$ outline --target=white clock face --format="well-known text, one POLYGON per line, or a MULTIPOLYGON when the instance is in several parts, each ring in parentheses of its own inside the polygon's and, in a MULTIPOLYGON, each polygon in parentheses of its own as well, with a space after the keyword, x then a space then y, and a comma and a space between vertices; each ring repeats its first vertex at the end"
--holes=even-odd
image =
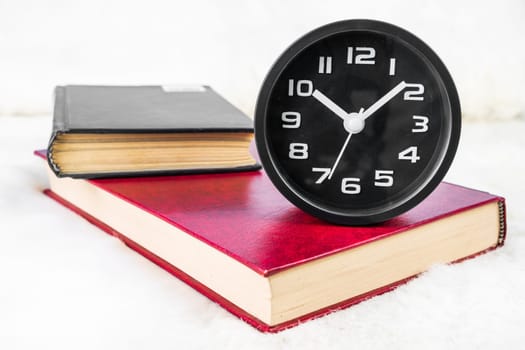
POLYGON ((360 28, 323 35, 304 44, 300 41, 289 50, 295 51, 283 56, 273 69, 277 71, 265 82, 264 107, 260 95, 256 117, 256 134, 264 133, 263 141, 258 134, 259 151, 269 158, 267 164, 263 156, 263 166, 271 168, 272 180, 279 183, 278 188, 285 188, 306 205, 355 221, 362 217, 373 217, 404 205, 431 183, 435 187, 443 175, 443 165, 448 166, 457 146, 459 130, 459 102, 456 107, 451 104, 450 90, 433 60, 438 58, 421 51, 419 40, 416 45, 390 32, 360 28))

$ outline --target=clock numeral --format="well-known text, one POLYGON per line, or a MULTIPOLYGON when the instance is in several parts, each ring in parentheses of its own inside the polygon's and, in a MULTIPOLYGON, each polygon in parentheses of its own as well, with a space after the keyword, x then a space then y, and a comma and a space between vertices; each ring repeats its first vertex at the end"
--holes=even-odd
POLYGON ((375 180, 374 185, 377 187, 392 187, 394 182, 393 176, 394 172, 393 170, 376 170, 375 173, 375 180))
POLYGON ((301 114, 298 112, 288 111, 282 113, 281 117, 282 123, 283 121, 282 128, 288 128, 290 129, 295 128, 299 128, 301 124, 301 114))
POLYGON ((418 83, 413 84, 407 83, 405 89, 404 96, 404 100, 424 101, 423 92, 424 94, 424 88, 423 84, 416 84, 418 83), (413 90, 408 90, 411 89, 413 90))
POLYGON ((410 160, 412 164, 413 163, 416 163, 420 158, 417 154, 418 149, 416 146, 412 146, 402 151, 398 154, 398 159, 401 160, 410 160))
POLYGON ((332 72, 332 57, 330 56, 324 57, 326 56, 320 56, 319 59, 319 66, 318 73, 321 74, 331 74, 332 72))
POLYGON ((341 192, 344 194, 358 194, 361 192, 361 188, 360 183, 359 185, 360 179, 358 178, 343 178, 341 184, 341 192))
POLYGON ((315 183, 317 184, 321 184, 325 179, 327 179, 331 171, 331 168, 312 168, 312 171, 315 172, 319 172, 323 173, 321 175, 315 183))
POLYGON ((396 59, 394 58, 390 58, 389 75, 389 76, 393 76, 395 75, 396 63, 396 59))
POLYGON ((376 53, 374 48, 368 47, 348 47, 347 64, 365 64, 372 65, 376 63, 374 59, 376 53), (353 56, 355 52, 355 57, 353 56))
POLYGON ((308 144, 302 143, 290 143, 289 148, 289 158, 292 159, 308 159, 308 144))
POLYGON ((425 116, 414 115, 413 117, 412 117, 415 122, 414 125, 415 127, 410 130, 414 133, 419 133, 428 131, 428 128, 429 118, 425 116))
POLYGON ((294 96, 294 92, 297 96, 306 97, 312 95, 313 91, 313 84, 311 80, 298 80, 296 84, 294 80, 295 79, 289 79, 288 90, 288 96, 294 96))

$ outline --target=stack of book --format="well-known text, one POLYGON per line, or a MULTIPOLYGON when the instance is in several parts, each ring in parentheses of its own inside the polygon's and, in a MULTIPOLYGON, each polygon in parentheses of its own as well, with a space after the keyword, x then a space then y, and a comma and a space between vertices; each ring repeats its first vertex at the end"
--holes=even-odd
POLYGON ((349 227, 332 225, 306 214, 284 199, 259 168, 254 149, 249 147, 253 132, 251 120, 207 87, 185 90, 156 87, 101 87, 69 86, 56 89, 54 128, 49 148, 34 153, 48 162, 50 188, 45 193, 108 233, 261 331, 278 331, 351 305, 387 291, 428 269, 432 264, 457 262, 501 246, 506 238, 504 198, 444 182, 421 204, 401 216, 377 226, 349 227))

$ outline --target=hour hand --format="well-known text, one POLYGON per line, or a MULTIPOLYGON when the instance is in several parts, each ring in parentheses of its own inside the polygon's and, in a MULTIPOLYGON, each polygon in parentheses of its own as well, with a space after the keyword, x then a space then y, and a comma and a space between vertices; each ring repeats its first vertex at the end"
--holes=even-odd
POLYGON ((312 94, 313 97, 330 110, 342 119, 344 120, 348 115, 348 113, 341 108, 325 95, 321 92, 319 90, 315 89, 312 94))
POLYGON ((366 110, 365 111, 362 116, 363 119, 366 119, 387 103, 404 89, 408 86, 407 85, 405 81, 402 81, 382 97, 378 100, 366 110))

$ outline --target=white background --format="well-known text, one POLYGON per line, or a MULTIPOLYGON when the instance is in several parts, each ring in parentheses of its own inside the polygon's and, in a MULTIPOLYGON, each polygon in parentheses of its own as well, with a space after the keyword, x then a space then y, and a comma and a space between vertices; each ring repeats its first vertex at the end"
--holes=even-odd
POLYGON ((507 119, 524 115, 523 83, 525 79, 525 19, 525 3, 519 0, 485 1, 426 0, 414 1, 261 1, 221 0, 162 1, 94 0, 86 1, 56 0, 41 1, 15 0, 0 0, 0 114, 50 113, 52 88, 58 84, 125 84, 204 83, 211 85, 248 114, 252 114, 259 87, 270 66, 281 52, 296 39, 314 28, 333 21, 354 18, 370 18, 388 21, 408 29, 429 44, 440 56, 451 72, 457 84, 465 116, 469 118, 507 119))
POLYGON ((0 349, 110 349, 255 348, 308 349, 337 348, 373 349, 522 348, 525 341, 525 160, 525 88, 525 2, 516 0, 483 2, 455 1, 196 1, 50 1, 0 0, 0 223, 0 349), (259 333, 195 291, 40 193, 47 185, 44 162, 31 155, 33 149, 45 147, 51 128, 51 94, 56 84, 137 84, 204 83, 210 85, 251 116, 260 85, 273 61, 292 42, 311 29, 333 21, 351 18, 382 19, 406 28, 428 43, 446 63, 457 85, 464 113, 462 141, 446 180, 505 196, 508 204, 508 239, 504 248, 454 266, 438 266, 396 290, 350 308, 275 335, 259 333))

